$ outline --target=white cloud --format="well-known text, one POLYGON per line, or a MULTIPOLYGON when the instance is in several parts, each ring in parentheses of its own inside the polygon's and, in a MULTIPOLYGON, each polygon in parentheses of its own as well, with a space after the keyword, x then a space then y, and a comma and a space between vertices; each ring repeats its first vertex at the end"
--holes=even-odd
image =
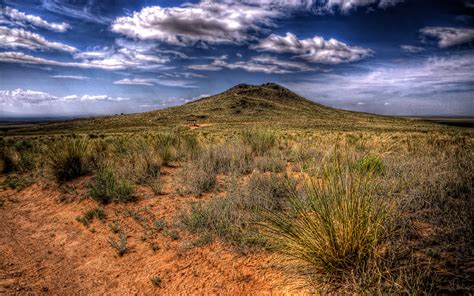
POLYGON ((474 41, 474 29, 468 28, 463 28, 441 27, 425 27, 420 30, 420 32, 423 36, 430 37, 438 39, 438 46, 441 48, 445 48, 460 45, 474 41))
POLYGON ((103 24, 109 24, 111 20, 100 13, 103 8, 105 2, 92 0, 81 1, 47 0, 42 0, 41 2, 43 8, 56 14, 62 15, 66 17, 79 19, 85 21, 103 24))
POLYGON ((119 101, 130 100, 127 98, 116 98, 105 95, 70 95, 62 97, 52 95, 48 93, 39 91, 28 90, 18 89, 13 90, 0 90, 0 105, 11 105, 32 104, 48 104, 52 102, 77 101, 119 101))
POLYGON ((403 52, 414 53, 419 53, 425 51, 425 49, 424 48, 410 45, 401 45, 400 48, 403 52))
POLYGON ((194 88, 198 87, 194 85, 193 86, 191 81, 184 80, 180 79, 176 79, 162 78, 158 79, 144 78, 127 78, 119 80, 118 80, 114 82, 114 84, 123 85, 133 85, 150 86, 159 85, 173 87, 190 88, 194 88))
POLYGON ((7 48, 25 48, 31 50, 56 50, 68 52, 73 52, 78 50, 71 46, 56 42, 52 42, 47 40, 41 36, 35 33, 30 32, 22 29, 16 28, 0 27, 0 47, 7 48))
POLYGON ((336 8, 342 12, 347 13, 352 10, 356 9, 358 7, 363 7, 371 5, 377 5, 377 7, 384 9, 398 4, 404 2, 404 0, 327 0, 321 11, 334 11, 334 8, 336 8))
POLYGON ((146 7, 130 16, 120 17, 114 20, 111 27, 112 31, 123 34, 130 38, 137 38, 143 40, 157 40, 176 45, 190 45, 202 41, 210 44, 239 43, 254 39, 251 32, 260 31, 262 26, 272 26, 272 18, 284 16, 280 10, 274 10, 261 6, 242 3, 220 3, 212 1, 204 1, 197 4, 189 4, 179 7, 162 7, 158 6, 146 7))
POLYGON ((334 39, 324 40, 324 38, 317 36, 310 38, 300 40, 293 33, 286 33, 286 36, 283 36, 272 34, 266 38, 261 40, 258 44, 251 46, 251 48, 260 51, 266 51, 280 53, 288 53, 295 54, 295 57, 304 59, 310 62, 326 64, 337 64, 357 61, 372 55, 372 50, 359 47, 352 47, 334 39))
POLYGON ((398 64, 386 64, 363 72, 339 74, 320 74, 304 81, 289 83, 285 83, 286 86, 297 91, 308 98, 313 98, 322 103, 336 107, 362 111, 391 114, 420 114, 424 115, 445 114, 472 115, 474 108, 472 97, 474 89, 474 66, 472 62, 474 54, 450 56, 442 58, 429 58, 422 61, 409 61, 398 64), (365 102, 365 106, 357 105, 358 102, 365 102))
POLYGON ((70 75, 52 75, 54 76, 50 76, 50 77, 58 79, 65 79, 82 80, 86 80, 90 78, 84 76, 70 75))
POLYGON ((155 79, 148 79, 136 78, 128 79, 130 78, 126 78, 120 80, 114 81, 114 84, 123 85, 140 85, 151 86, 155 85, 156 81, 155 79))
POLYGON ((60 32, 66 32, 70 27, 70 25, 64 22, 60 23, 51 23, 41 18, 42 17, 27 14, 10 7, 0 8, 0 13, 11 21, 18 25, 23 25, 28 24, 37 27, 53 31, 60 32))
POLYGON ((143 110, 128 98, 118 97, 113 97, 106 95, 91 95, 87 94, 81 95, 76 95, 58 96, 46 92, 20 89, 12 90, 0 90, 0 110, 8 114, 29 115, 35 116, 69 115, 101 114, 110 113, 108 114, 127 112, 136 112, 143 110))
POLYGON ((291 61, 280 60, 276 58, 262 55, 254 57, 247 61, 239 61, 232 63, 227 62, 225 59, 216 59, 211 64, 195 65, 188 66, 190 69, 202 71, 217 71, 225 68, 230 69, 239 69, 251 72, 262 72, 268 74, 283 74, 307 71, 313 71, 318 69, 309 66, 303 63, 291 61))
POLYGON ((0 61, 4 62, 35 65, 44 65, 68 67, 88 68, 92 68, 106 70, 142 69, 146 70, 153 69, 170 69, 164 66, 159 62, 165 62, 156 57, 152 57, 128 55, 118 52, 112 52, 103 55, 98 51, 96 58, 92 58, 93 53, 89 53, 85 56, 79 55, 75 57, 79 59, 83 58, 83 60, 79 62, 61 62, 53 60, 36 57, 19 52, 0 52, 0 61), (85 59, 87 55, 90 59, 85 59))

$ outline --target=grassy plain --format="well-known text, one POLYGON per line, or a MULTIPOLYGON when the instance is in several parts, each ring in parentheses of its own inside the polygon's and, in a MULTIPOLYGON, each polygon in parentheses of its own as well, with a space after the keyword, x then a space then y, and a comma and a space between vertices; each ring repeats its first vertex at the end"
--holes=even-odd
POLYGON ((58 293, 74 291, 90 294, 135 292, 168 294, 179 293, 302 293, 325 292, 367 294, 468 294, 473 292, 473 236, 474 140, 472 130, 409 119, 386 117, 337 110, 313 103, 277 85, 267 84, 260 86, 239 85, 224 93, 177 107, 141 114, 112 116, 2 129, 3 135, 0 144, 2 169, 0 199, 0 211, 4 219, 0 249, 3 253, 0 287, 35 292, 43 289, 58 293), (54 271, 66 267, 68 272, 59 274, 54 271))

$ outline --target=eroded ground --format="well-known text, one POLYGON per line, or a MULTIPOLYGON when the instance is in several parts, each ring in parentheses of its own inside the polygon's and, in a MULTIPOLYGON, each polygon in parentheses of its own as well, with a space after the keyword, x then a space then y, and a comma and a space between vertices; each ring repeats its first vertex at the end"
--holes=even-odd
POLYGON ((1 191, 0 226, 0 294, 37 294, 46 293, 64 295, 78 294, 85 295, 114 295, 151 294, 168 295, 187 294, 280 294, 291 289, 283 284, 283 277, 272 264, 272 255, 267 253, 240 254, 223 243, 200 244, 196 238, 181 230, 172 233, 168 230, 157 231, 152 236, 146 233, 146 224, 153 219, 164 219, 168 225, 172 225, 175 215, 197 197, 179 196, 172 186, 174 170, 170 168, 163 178, 163 195, 156 195, 143 188, 138 190, 139 201, 126 204, 111 204, 103 207, 107 217, 104 222, 96 218, 87 228, 75 219, 91 209, 97 208, 97 203, 87 198, 87 184, 89 177, 81 178, 61 187, 53 183, 34 184, 18 192, 10 189, 1 191), (109 226, 114 221, 119 221, 122 230, 128 234, 127 244, 128 252, 120 258, 109 244, 109 238, 118 239, 109 226), (150 283, 153 276, 159 276, 162 281, 160 288, 150 283))

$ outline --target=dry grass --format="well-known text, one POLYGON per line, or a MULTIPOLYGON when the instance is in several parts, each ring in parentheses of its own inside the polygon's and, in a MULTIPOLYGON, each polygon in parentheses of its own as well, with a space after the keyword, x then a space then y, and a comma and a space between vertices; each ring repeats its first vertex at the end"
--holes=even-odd
POLYGON ((34 138, 10 138, 1 142, 3 173, 14 188, 20 180, 49 178, 45 172, 52 172, 57 181, 63 182, 88 172, 92 175, 91 196, 102 202, 130 200, 132 188, 149 187, 157 194, 161 192, 163 166, 175 167, 177 176, 173 176, 174 189, 186 196, 205 194, 205 201, 190 205, 176 217, 184 228, 198 235, 198 245, 218 239, 243 252, 263 249, 282 252, 289 268, 285 271, 289 279, 302 277, 310 288, 319 283, 318 291, 323 288, 336 293, 415 294, 454 294, 472 291, 472 244, 474 152, 472 132, 437 130, 425 132, 362 131, 346 132, 323 129, 295 129, 274 130, 223 126, 213 131, 205 130, 186 131, 176 128, 132 134, 116 134, 85 138, 80 136, 45 136, 34 138))

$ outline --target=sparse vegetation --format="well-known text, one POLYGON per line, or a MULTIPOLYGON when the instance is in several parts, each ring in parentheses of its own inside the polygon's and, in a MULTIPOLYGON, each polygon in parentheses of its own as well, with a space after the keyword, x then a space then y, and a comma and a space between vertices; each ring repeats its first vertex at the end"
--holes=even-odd
POLYGON ((19 191, 25 188, 34 183, 34 177, 27 175, 8 175, 4 181, 3 180, 2 186, 9 188, 18 190, 19 191))
POLYGON ((161 287, 162 281, 161 277, 158 275, 154 276, 150 279, 150 280, 153 286, 160 287, 161 287))
POLYGON ((100 203, 105 204, 112 202, 128 202, 134 200, 135 198, 132 194, 133 189, 132 185, 125 181, 119 180, 118 181, 114 173, 111 169, 104 169, 98 171, 96 176, 94 180, 90 185, 89 193, 92 199, 93 199, 100 203))
POLYGON ((249 145, 254 153, 258 155, 262 155, 266 153, 272 149, 277 143, 277 138, 275 132, 271 130, 255 129, 247 129, 242 132, 242 137, 245 143, 249 145))
POLYGON ((307 180, 302 193, 286 197, 290 206, 288 211, 266 211, 266 232, 282 252, 298 262, 311 266, 316 273, 330 274, 332 278, 339 278, 345 275, 356 275, 365 271, 369 261, 375 257, 377 248, 382 244, 389 230, 388 210, 390 206, 386 202, 387 196, 378 196, 370 179, 356 176, 350 170, 337 164, 337 168, 330 171, 334 172, 322 180, 307 180))
POLYGON ((376 156, 366 155, 357 161, 356 166, 359 171, 363 173, 375 173, 379 174, 383 172, 385 168, 382 159, 376 156))
MULTIPOLYGON (((161 256, 159 249, 203 247, 216 240, 224 243, 218 247, 247 254, 264 249, 270 252, 282 252, 282 273, 289 281, 304 282, 309 289, 337 294, 459 294, 472 289, 470 254, 472 249, 473 193, 474 155, 472 131, 389 118, 347 113, 300 101, 296 95, 268 86, 257 91, 269 96, 258 100, 247 94, 257 89, 242 86, 231 91, 232 101, 224 95, 217 96, 222 102, 206 101, 208 105, 192 102, 181 108, 127 117, 127 124, 122 123, 125 116, 85 119, 80 124, 60 123, 49 125, 47 136, 43 126, 4 133, 0 139, 1 182, 3 187, 20 189, 34 182, 39 198, 33 202, 43 205, 46 198, 52 204, 60 200, 70 202, 56 207, 33 205, 26 210, 71 209, 90 197, 101 204, 136 201, 128 204, 111 205, 109 211, 115 215, 106 225, 93 220, 106 220, 104 209, 93 209, 76 218, 98 236, 111 233, 109 244, 121 257, 128 252, 126 229, 141 251, 146 246, 146 256, 161 256), (87 174, 91 175, 57 187, 49 178, 62 182, 87 174), (294 111, 289 117, 282 108, 289 100, 294 111), (209 112, 208 107, 224 112, 209 112)), ((2 210, 15 211, 17 202, 23 202, 32 190, 0 192, 2 210)), ((268 262, 272 269, 281 266, 268 262)))
POLYGON ((120 232, 119 235, 119 239, 117 240, 111 237, 109 239, 109 243, 112 248, 115 249, 116 252, 119 257, 122 257, 128 250, 127 245, 127 241, 128 235, 124 232, 120 232))
POLYGON ((68 139, 49 145, 46 154, 52 172, 58 181, 67 181, 83 175, 89 172, 88 156, 89 146, 88 138, 77 138, 75 139, 68 139))
POLYGON ((85 226, 89 226, 95 217, 96 218, 102 221, 104 221, 106 218, 106 214, 102 209, 98 208, 87 211, 81 218, 80 216, 76 218, 77 221, 81 223, 85 226))

